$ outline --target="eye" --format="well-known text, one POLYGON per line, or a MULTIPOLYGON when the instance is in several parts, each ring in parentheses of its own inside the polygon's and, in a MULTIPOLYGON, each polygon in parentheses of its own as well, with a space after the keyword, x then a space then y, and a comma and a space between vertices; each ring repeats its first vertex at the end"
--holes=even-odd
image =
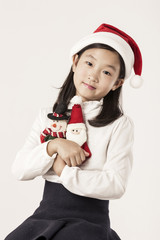
POLYGON ((104 71, 105 74, 109 76, 111 76, 110 72, 106 71, 104 71))
POLYGON ((90 66, 92 66, 92 63, 88 61, 86 61, 86 64, 90 66))

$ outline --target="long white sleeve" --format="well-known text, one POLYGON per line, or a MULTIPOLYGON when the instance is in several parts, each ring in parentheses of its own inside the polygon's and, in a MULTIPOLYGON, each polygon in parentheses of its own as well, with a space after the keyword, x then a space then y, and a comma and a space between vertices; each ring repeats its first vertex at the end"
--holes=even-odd
MULTIPOLYGON (((118 199, 123 195, 125 191, 132 166, 132 149, 134 134, 134 129, 133 122, 127 116, 123 116, 119 122, 113 129, 108 145, 106 149, 106 160, 104 166, 102 170, 86 170, 79 167, 69 167, 66 165, 61 174, 60 179, 62 183, 67 189, 73 193, 84 196, 89 197, 95 198, 103 200, 118 199)), ((96 141, 103 141, 105 140, 98 139, 96 141)), ((96 161, 100 161, 97 158, 96 161)), ((98 154, 101 156, 101 153, 98 154)))
POLYGON ((44 124, 46 116, 46 112, 42 110, 40 110, 39 115, 34 122, 31 130, 29 135, 26 140, 23 146, 18 152, 14 161, 12 165, 12 172, 15 177, 19 180, 29 180, 33 179, 38 176, 45 174, 51 167, 53 164, 56 154, 54 154, 51 158, 48 154, 46 149, 47 145, 48 142, 42 143, 40 141, 40 135, 46 126, 44 124))

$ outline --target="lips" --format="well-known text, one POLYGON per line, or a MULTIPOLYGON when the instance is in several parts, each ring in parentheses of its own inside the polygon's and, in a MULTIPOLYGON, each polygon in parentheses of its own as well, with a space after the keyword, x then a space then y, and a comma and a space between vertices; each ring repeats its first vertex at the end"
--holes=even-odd
POLYGON ((96 89, 96 88, 88 84, 83 82, 84 86, 89 89, 92 90, 96 89))

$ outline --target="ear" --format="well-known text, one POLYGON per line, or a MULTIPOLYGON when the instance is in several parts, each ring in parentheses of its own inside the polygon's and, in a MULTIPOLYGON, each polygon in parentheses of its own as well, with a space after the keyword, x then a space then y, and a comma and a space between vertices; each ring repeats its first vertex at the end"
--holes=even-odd
POLYGON ((123 85, 124 81, 124 79, 118 79, 115 83, 112 88, 112 91, 116 90, 118 88, 123 85))
POLYGON ((79 58, 78 59, 78 54, 76 54, 71 58, 73 59, 72 70, 74 72, 76 68, 79 58))

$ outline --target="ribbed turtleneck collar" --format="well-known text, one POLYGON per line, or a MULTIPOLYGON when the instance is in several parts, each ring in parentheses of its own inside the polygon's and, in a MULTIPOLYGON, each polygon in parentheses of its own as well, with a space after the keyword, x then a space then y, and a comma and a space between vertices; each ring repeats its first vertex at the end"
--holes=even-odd
POLYGON ((72 109, 73 105, 77 103, 77 100, 79 104, 81 104, 83 115, 86 118, 84 119, 88 119, 94 117, 98 115, 102 108, 103 102, 103 98, 98 101, 98 100, 87 101, 83 102, 82 101, 81 97, 76 95, 76 96, 73 97, 70 101, 69 106, 68 104, 68 109, 72 109))

